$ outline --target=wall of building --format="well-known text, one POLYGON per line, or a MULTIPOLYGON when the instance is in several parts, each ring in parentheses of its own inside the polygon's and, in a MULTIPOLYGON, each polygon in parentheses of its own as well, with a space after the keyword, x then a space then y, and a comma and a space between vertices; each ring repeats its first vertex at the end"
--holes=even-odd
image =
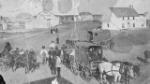
POLYGON ((138 18, 137 16, 135 20, 136 28, 146 28, 147 27, 146 24, 146 17, 144 16, 139 16, 138 18))
POLYGON ((133 29, 142 28, 146 28, 146 17, 142 16, 132 17, 118 17, 113 14, 112 15, 109 23, 104 23, 103 26, 104 29, 106 29, 118 30, 123 29, 133 29))
POLYGON ((104 22, 102 25, 103 29, 117 30, 118 30, 122 29, 122 25, 121 24, 122 22, 121 18, 117 18, 113 13, 111 16, 111 18, 109 22, 104 22))
POLYGON ((101 23, 102 19, 102 15, 93 15, 93 20, 96 21, 100 21, 101 23))
POLYGON ((74 16, 59 16, 60 23, 62 24, 66 23, 70 23, 74 22, 74 16))
POLYGON ((93 16, 91 15, 80 15, 79 18, 80 16, 80 21, 93 21, 93 16))
POLYGON ((41 28, 48 28, 48 24, 46 19, 45 19, 41 16, 37 16, 37 18, 34 18, 31 22, 27 22, 25 26, 26 26, 26 29, 41 28))

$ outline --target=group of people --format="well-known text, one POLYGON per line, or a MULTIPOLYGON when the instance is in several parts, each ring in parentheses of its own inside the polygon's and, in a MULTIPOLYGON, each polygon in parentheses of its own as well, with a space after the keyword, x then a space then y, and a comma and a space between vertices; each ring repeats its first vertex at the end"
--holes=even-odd
POLYGON ((61 64, 61 58, 63 54, 61 49, 59 49, 58 45, 56 45, 58 44, 54 42, 54 41, 52 41, 48 48, 48 49, 44 46, 43 45, 40 53, 41 58, 42 56, 42 64, 48 64, 51 70, 52 75, 53 74, 57 74, 55 75, 60 76, 61 64))

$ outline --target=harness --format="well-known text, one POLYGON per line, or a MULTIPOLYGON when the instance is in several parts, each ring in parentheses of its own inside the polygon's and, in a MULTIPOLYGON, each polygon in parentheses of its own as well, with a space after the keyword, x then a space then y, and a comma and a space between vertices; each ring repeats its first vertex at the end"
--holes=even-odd
MULTIPOLYGON (((120 72, 120 70, 113 70, 113 67, 114 65, 111 66, 111 70, 106 72, 104 71, 103 74, 107 74, 108 75, 109 72, 120 72)), ((118 67, 119 67, 119 66, 118 67)), ((120 68, 119 68, 120 69, 120 68)))

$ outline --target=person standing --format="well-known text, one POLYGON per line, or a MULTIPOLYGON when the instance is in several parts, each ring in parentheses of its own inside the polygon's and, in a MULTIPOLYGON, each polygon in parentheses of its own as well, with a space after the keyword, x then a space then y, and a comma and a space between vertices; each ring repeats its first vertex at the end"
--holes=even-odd
POLYGON ((40 54, 42 58, 42 64, 45 64, 46 63, 46 59, 50 56, 48 56, 48 52, 45 47, 46 46, 42 46, 42 48, 40 54))
POLYGON ((57 76, 60 77, 61 64, 61 57, 60 57, 62 53, 61 54, 61 50, 57 47, 56 48, 56 68, 57 76))
POLYGON ((51 84, 59 84, 59 78, 57 76, 52 80, 51 84))
POLYGON ((56 41, 57 44, 59 44, 59 36, 57 36, 56 41))
POLYGON ((50 48, 49 53, 49 64, 51 71, 52 74, 56 74, 56 50, 54 48, 50 48))
POLYGON ((71 53, 70 54, 69 58, 70 60, 70 67, 74 67, 72 66, 75 65, 75 61, 76 61, 75 57, 75 53, 76 53, 75 49, 73 48, 71 53))
POLYGON ((57 71, 57 76, 60 77, 61 77, 60 70, 61 72, 61 60, 60 56, 56 56, 56 71, 57 69, 56 73, 57 71))
POLYGON ((93 32, 89 31, 88 30, 89 38, 89 42, 92 42, 93 40, 93 32))
POLYGON ((57 46, 57 44, 53 41, 52 40, 49 46, 49 48, 51 48, 55 49, 57 46))

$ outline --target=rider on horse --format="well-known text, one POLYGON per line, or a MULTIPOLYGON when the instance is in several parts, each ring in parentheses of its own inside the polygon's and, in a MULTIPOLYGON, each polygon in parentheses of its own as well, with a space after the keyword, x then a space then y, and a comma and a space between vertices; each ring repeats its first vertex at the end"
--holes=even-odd
POLYGON ((12 50, 12 46, 11 46, 10 42, 6 42, 4 49, 1 53, 1 56, 5 56, 7 54, 12 50))

